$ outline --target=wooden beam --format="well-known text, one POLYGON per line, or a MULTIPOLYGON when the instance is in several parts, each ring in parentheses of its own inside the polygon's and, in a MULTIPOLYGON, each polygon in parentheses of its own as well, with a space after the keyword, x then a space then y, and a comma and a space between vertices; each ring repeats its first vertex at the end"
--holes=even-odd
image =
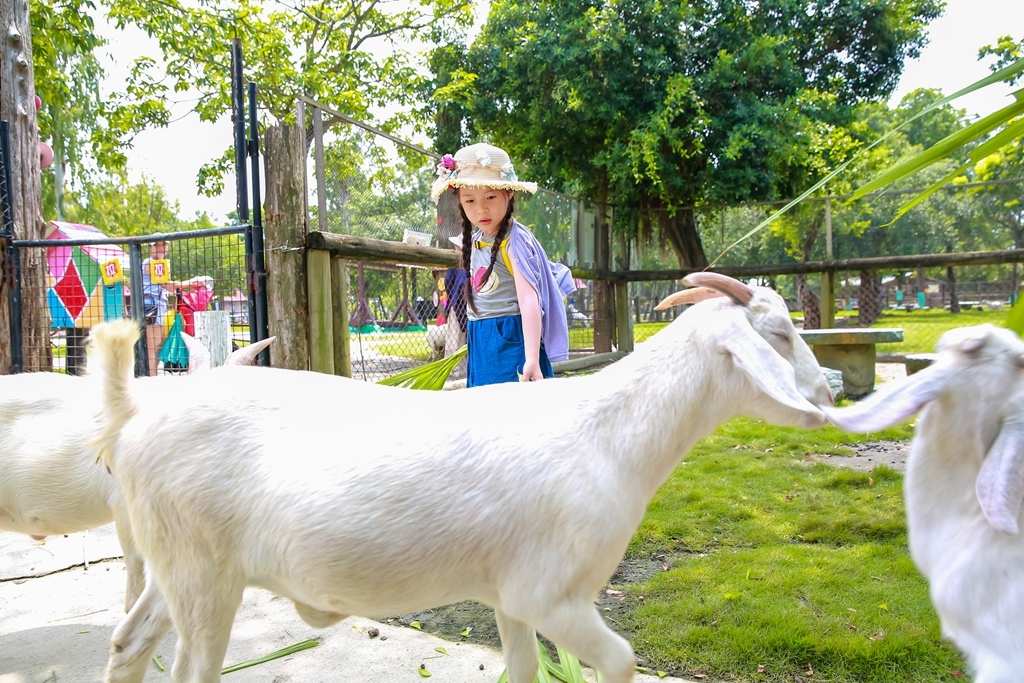
MULTIPOLYGON (((750 266, 723 266, 707 270, 739 278, 844 271, 911 269, 934 267, 1005 264, 1024 262, 1024 248, 998 251, 950 253, 812 261, 750 266)), ((679 280, 698 269, 618 271, 611 273, 600 273, 596 272, 576 275, 587 271, 573 268, 574 276, 586 279, 598 275, 611 281, 622 280, 633 282, 679 280)))
POLYGON ((414 265, 432 266, 441 268, 460 267, 460 255, 452 249, 440 249, 428 247, 421 247, 397 242, 323 232, 309 232, 305 242, 306 248, 312 250, 326 250, 333 256, 356 261, 387 262, 414 265))

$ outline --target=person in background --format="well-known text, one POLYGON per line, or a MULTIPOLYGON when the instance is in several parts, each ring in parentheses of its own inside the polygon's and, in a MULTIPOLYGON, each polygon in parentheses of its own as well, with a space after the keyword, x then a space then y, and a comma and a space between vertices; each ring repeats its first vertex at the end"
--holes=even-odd
POLYGON ((156 375, 158 364, 157 356, 163 343, 166 333, 164 325, 169 308, 169 295, 179 289, 186 290, 193 289, 203 284, 195 279, 185 282, 170 280, 161 283, 152 281, 152 262, 166 259, 169 251, 169 241, 161 240, 151 244, 149 257, 143 260, 142 265, 143 302, 146 320, 146 335, 148 355, 148 370, 150 375, 156 375))
POLYGON ((462 238, 462 263, 467 275, 465 289, 467 308, 467 387, 504 382, 535 381, 554 376, 551 363, 568 357, 568 330, 563 299, 576 289, 569 269, 564 265, 550 263, 543 248, 529 230, 513 218, 516 191, 536 192, 537 184, 518 180, 507 152, 498 147, 478 142, 442 158, 431 194, 436 201, 444 192, 454 192, 458 199, 463 223, 462 238))

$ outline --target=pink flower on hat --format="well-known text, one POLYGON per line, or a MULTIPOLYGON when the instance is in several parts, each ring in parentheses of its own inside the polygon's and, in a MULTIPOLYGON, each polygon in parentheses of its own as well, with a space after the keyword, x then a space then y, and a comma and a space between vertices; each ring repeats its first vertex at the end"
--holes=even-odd
POLYGON ((451 154, 445 154, 437 166, 437 174, 439 178, 448 177, 456 168, 456 163, 451 154))

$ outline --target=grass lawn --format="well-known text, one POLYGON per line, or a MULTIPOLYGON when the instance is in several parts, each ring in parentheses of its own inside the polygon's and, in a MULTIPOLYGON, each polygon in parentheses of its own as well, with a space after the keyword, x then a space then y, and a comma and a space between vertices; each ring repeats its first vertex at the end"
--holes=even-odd
POLYGON ((629 605, 618 627, 650 667, 685 676, 705 675, 704 680, 750 682, 809 680, 839 683, 885 683, 959 680, 964 669, 956 651, 942 639, 925 583, 908 555, 901 474, 882 465, 868 474, 817 462, 809 455, 841 457, 856 440, 910 439, 909 425, 865 437, 846 434, 832 427, 815 431, 775 428, 756 420, 736 419, 699 443, 656 495, 626 557, 664 556, 670 569, 624 587, 629 605))
POLYGON ((886 311, 872 327, 896 327, 904 329, 904 342, 876 345, 876 352, 881 353, 911 353, 934 352, 936 344, 942 333, 950 329, 989 323, 1003 327, 1009 314, 1009 309, 995 311, 972 309, 953 314, 944 310, 886 311))

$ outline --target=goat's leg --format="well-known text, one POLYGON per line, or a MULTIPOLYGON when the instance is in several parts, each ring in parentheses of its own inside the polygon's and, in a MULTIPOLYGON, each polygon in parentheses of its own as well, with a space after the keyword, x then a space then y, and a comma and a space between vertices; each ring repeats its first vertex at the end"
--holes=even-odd
POLYGON ((168 585, 173 587, 165 595, 179 638, 172 670, 172 680, 176 683, 219 683, 233 622, 244 593, 244 584, 211 567, 186 576, 180 573, 174 575, 168 585))
POLYGON ((539 663, 538 648, 535 631, 529 624, 511 617, 499 609, 495 609, 495 614, 502 645, 503 656, 507 670, 509 683, 533 683, 536 679, 539 663))
POLYGON ((124 560, 127 573, 127 580, 125 598, 125 612, 129 612, 141 594, 145 586, 144 558, 136 546, 126 512, 116 519, 115 527, 118 539, 124 554, 124 560))
POLYGON ((107 683, 142 683, 152 655, 162 639, 172 627, 170 615, 159 590, 151 579, 130 611, 121 621, 113 633, 106 677, 107 683))
POLYGON ((584 600, 572 600, 557 604, 533 624, 542 634, 597 670, 603 683, 630 683, 634 680, 635 660, 632 648, 628 642, 609 628, 602 620, 592 602, 584 600))

